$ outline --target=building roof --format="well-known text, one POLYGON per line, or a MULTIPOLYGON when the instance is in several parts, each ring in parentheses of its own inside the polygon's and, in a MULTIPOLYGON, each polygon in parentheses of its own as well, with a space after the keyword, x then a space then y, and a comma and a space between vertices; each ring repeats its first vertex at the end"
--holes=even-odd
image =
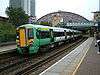
POLYGON ((59 14, 62 19, 63 17, 63 22, 66 23, 74 23, 72 22, 76 23, 74 22, 78 23, 85 22, 89 22, 89 20, 85 18, 84 17, 77 14, 71 12, 59 11, 57 12, 50 13, 46 15, 45 15, 37 20, 39 22, 51 22, 53 16, 59 14))

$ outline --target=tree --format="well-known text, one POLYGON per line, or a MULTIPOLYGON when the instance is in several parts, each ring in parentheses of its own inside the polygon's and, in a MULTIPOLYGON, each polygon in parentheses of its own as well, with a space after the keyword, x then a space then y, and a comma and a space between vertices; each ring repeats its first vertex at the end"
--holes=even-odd
POLYGON ((23 24, 29 23, 28 22, 28 18, 29 18, 27 14, 25 14, 25 11, 21 8, 17 8, 13 7, 15 8, 11 7, 7 7, 6 12, 6 13, 9 17, 9 22, 10 22, 17 27, 23 24))
POLYGON ((8 22, 2 21, 0 21, 0 43, 10 41, 15 41, 16 37, 16 31, 15 26, 8 22))

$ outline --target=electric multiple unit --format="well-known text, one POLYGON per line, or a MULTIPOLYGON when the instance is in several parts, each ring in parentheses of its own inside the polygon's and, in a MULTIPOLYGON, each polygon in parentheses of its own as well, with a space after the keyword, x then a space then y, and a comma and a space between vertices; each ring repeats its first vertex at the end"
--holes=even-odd
POLYGON ((17 48, 17 52, 21 54, 28 53, 28 54, 32 54, 37 53, 40 49, 41 48, 48 48, 52 47, 56 44, 59 44, 63 42, 71 39, 77 38, 82 35, 81 34, 81 33, 80 31, 63 28, 53 27, 39 25, 27 24, 25 25, 19 26, 16 30, 16 34, 17 34, 16 38, 17 48))

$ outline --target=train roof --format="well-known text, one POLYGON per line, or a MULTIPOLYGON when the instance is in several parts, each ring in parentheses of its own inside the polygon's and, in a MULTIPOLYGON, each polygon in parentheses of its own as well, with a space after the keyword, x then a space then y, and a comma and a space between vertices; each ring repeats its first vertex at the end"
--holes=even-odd
POLYGON ((18 27, 22 27, 31 28, 35 27, 36 28, 43 27, 41 28, 45 27, 43 28, 49 28, 49 26, 38 25, 32 24, 26 24, 18 27))
POLYGON ((67 31, 65 32, 70 32, 68 31, 73 32, 78 32, 80 31, 70 29, 57 27, 53 27, 40 25, 30 24, 26 24, 24 25, 18 27, 18 28, 22 27, 31 28, 42 28, 53 29, 53 31, 60 31, 58 32, 62 31, 61 32, 65 30, 67 31))

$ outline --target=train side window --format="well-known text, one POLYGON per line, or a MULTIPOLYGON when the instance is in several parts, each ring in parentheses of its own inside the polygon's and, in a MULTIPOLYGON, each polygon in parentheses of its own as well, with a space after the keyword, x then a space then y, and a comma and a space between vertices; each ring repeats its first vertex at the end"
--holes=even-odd
POLYGON ((44 39, 45 38, 50 38, 50 32, 48 31, 39 31, 39 33, 36 33, 40 35, 36 38, 44 39))
POLYGON ((29 39, 33 38, 34 33, 33 35, 33 29, 28 29, 28 37, 29 39))
POLYGON ((66 33, 68 34, 66 35, 71 36, 71 32, 70 31, 66 33))
POLYGON ((64 34, 64 32, 54 32, 54 37, 66 36, 64 34))

